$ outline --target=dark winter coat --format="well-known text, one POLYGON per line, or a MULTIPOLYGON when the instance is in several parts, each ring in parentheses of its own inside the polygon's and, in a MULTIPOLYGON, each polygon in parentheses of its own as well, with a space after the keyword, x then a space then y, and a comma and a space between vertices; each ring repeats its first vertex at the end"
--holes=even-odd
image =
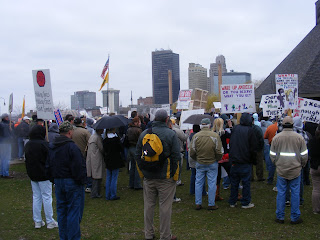
POLYGON ((27 122, 23 121, 15 128, 15 134, 17 137, 24 138, 28 138, 29 134, 29 124, 27 122))
POLYGON ((48 136, 48 138, 49 142, 53 142, 56 137, 59 136, 60 136, 59 133, 59 128, 57 123, 51 123, 49 127, 48 136))
POLYGON ((45 181, 49 179, 45 171, 45 165, 48 153, 48 142, 45 141, 45 137, 46 131, 44 127, 39 125, 34 126, 30 132, 30 140, 26 143, 25 148, 25 157, 26 161, 25 161, 27 173, 32 181, 45 181))
POLYGON ((107 133, 106 137, 103 141, 104 157, 105 165, 107 169, 112 170, 124 167, 125 166, 124 161, 121 155, 122 150, 123 152, 123 147, 121 143, 120 139, 118 136, 110 138, 109 138, 107 133))
POLYGON ((234 126, 232 134, 230 140, 230 144, 229 161, 233 164, 256 164, 257 141, 254 131, 252 127, 252 120, 251 116, 247 113, 243 113, 240 119, 240 125, 234 126))
POLYGON ((142 129, 140 127, 136 126, 130 126, 127 131, 127 135, 129 146, 136 146, 138 140, 141 133, 142 133, 142 129))
POLYGON ((317 167, 320 166, 320 139, 318 139, 315 137, 309 141, 308 145, 310 160, 310 167, 315 170, 319 168, 317 167))
POLYGON ((71 178, 75 180, 79 184, 84 184, 86 181, 86 163, 84 158, 80 150, 76 144, 69 138, 63 135, 61 135, 55 138, 54 142, 49 144, 49 155, 46 163, 46 167, 47 173, 52 183, 55 178, 59 179, 64 178, 71 178))
POLYGON ((10 127, 10 122, 5 120, 2 120, 2 122, 0 122, 0 143, 11 143, 13 135, 13 133, 12 131, 14 128, 13 124, 11 124, 11 130, 10 127))

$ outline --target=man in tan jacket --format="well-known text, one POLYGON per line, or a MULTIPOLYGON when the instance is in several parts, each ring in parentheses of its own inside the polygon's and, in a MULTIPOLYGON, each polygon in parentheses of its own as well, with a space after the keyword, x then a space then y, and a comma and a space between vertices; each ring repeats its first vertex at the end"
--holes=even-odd
POLYGON ((285 197, 288 186, 291 191, 291 224, 298 224, 302 222, 300 215, 299 205, 300 203, 300 186, 301 170, 308 160, 308 151, 303 137, 297 133, 293 131, 293 118, 288 116, 284 118, 282 123, 283 127, 283 131, 274 137, 271 144, 270 155, 271 161, 275 164, 277 172, 277 187, 278 191, 277 196, 276 223, 284 223, 285 211, 285 197))
POLYGON ((223 149, 221 140, 218 134, 210 130, 211 122, 209 118, 206 118, 201 121, 201 131, 194 135, 191 142, 190 156, 197 161, 196 166, 195 198, 196 210, 200 210, 202 207, 202 194, 203 184, 205 184, 205 176, 207 176, 208 190, 208 210, 215 210, 219 207, 215 205, 215 201, 216 185, 218 170, 218 162, 222 157, 223 153, 223 149))

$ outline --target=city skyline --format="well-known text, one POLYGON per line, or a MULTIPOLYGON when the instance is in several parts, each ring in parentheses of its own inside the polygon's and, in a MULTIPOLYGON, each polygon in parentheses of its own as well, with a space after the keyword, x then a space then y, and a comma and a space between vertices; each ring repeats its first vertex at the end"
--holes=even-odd
POLYGON ((315 26, 315 0, 253 1, 203 1, 201 5, 182 1, 147 1, 143 0, 138 3, 129 1, 108 3, 101 1, 90 3, 90 9, 87 3, 76 1, 39 2, 32 0, 28 2, 5 2, 0 10, 1 29, 4 34, 1 39, 0 73, 1 81, 0 97, 5 98, 6 106, 0 100, 1 112, 7 109, 10 93, 14 95, 14 107, 21 107, 25 95, 27 111, 35 108, 35 102, 31 71, 37 69, 50 69, 53 101, 57 105, 61 103, 70 107, 70 95, 77 91, 87 90, 97 92, 97 105, 102 105, 102 95, 98 91, 102 81, 100 73, 110 53, 110 70, 109 87, 120 90, 120 101, 124 107, 130 104, 132 90, 134 102, 140 97, 152 96, 152 69, 151 52, 161 48, 174 50, 180 57, 180 89, 188 89, 188 64, 194 62, 208 69, 217 55, 223 54, 227 60, 228 69, 232 69, 236 72, 247 72, 252 74, 252 80, 266 79, 270 73, 315 26), (105 9, 113 9, 106 14, 105 9))

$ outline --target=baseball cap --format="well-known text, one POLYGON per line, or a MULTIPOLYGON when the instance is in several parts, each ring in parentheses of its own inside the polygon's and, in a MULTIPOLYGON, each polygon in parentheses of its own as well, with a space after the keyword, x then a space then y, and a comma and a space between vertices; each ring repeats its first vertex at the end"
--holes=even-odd
POLYGON ((287 116, 283 119, 282 124, 285 125, 293 125, 293 121, 292 117, 288 116, 287 116))
POLYGON ((206 125, 211 124, 211 122, 209 118, 205 118, 201 120, 201 125, 206 125))

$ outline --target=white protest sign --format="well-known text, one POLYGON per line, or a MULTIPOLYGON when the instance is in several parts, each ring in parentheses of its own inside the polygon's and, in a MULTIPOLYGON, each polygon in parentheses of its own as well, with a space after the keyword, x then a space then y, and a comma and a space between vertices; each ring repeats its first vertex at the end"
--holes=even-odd
POLYGON ((294 117, 298 116, 301 117, 302 121, 314 122, 315 123, 320 124, 320 101, 312 100, 313 99, 302 98, 298 97, 297 106, 297 107, 294 112, 294 117))
POLYGON ((189 109, 190 101, 178 101, 177 104, 176 109, 189 109))
POLYGON ((247 112, 249 113, 256 112, 255 101, 254 88, 254 84, 230 84, 226 85, 221 85, 221 113, 242 113, 247 112))
POLYGON ((221 109, 221 102, 213 102, 214 107, 218 109, 221 109))
POLYGON ((296 74, 277 74, 275 75, 276 87, 276 93, 278 96, 279 103, 280 107, 284 108, 285 109, 295 109, 298 96, 298 75, 296 74))
POLYGON ((180 128, 181 130, 185 130, 192 129, 193 124, 182 123, 190 116, 196 114, 204 114, 204 109, 198 109, 196 110, 182 111, 180 119, 180 128))
POLYGON ((192 92, 194 90, 190 89, 188 90, 181 90, 179 91, 179 95, 177 103, 177 105, 176 109, 189 109, 189 105, 191 100, 192 92))
POLYGON ((260 105, 262 109, 263 107, 263 115, 264 117, 277 116, 282 115, 282 108, 279 107, 279 102, 277 96, 279 95, 275 94, 269 94, 267 95, 262 95, 260 105))
POLYGON ((51 82, 50 75, 50 70, 48 69, 44 69, 40 70, 32 70, 33 79, 35 95, 35 99, 37 112, 37 116, 39 119, 48 120, 55 120, 53 103, 52 96, 51 82))

